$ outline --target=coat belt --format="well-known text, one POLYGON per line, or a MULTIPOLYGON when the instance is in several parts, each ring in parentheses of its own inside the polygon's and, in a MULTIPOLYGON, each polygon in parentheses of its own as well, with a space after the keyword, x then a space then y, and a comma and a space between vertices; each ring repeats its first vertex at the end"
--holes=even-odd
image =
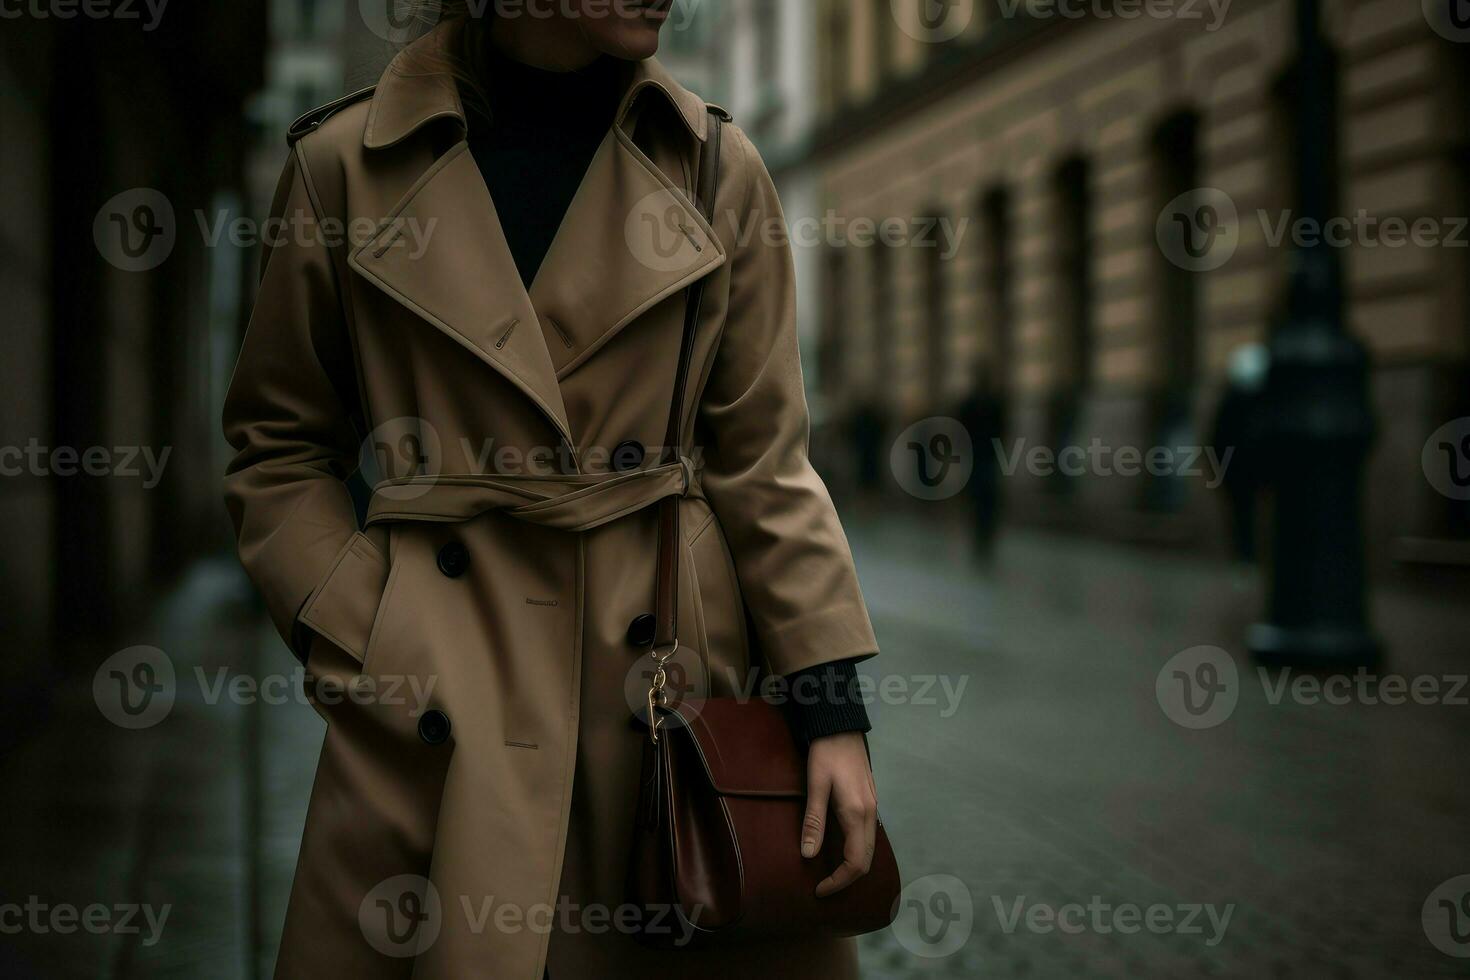
POLYGON ((590 530, 650 506, 669 496, 701 496, 695 466, 689 458, 681 456, 676 462, 626 473, 543 476, 512 474, 422 476, 386 481, 375 487, 368 510, 367 525, 407 522, 463 523, 490 511, 499 511, 530 523, 576 532, 590 530))

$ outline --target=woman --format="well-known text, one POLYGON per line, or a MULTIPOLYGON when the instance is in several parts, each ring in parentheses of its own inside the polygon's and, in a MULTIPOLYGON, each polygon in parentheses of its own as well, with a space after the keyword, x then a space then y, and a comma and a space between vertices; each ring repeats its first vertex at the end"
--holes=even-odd
POLYGON ((513 5, 479 19, 450 4, 436 29, 398 54, 376 87, 309 114, 291 128, 292 153, 272 208, 287 233, 265 255, 259 296, 225 408, 225 431, 236 452, 225 486, 243 560, 282 635, 305 662, 314 702, 328 722, 277 966, 277 976, 602 977, 675 969, 714 977, 856 975, 852 942, 818 938, 715 951, 652 952, 629 939, 621 905, 642 740, 633 711, 646 684, 659 498, 679 494, 682 538, 679 678, 698 693, 728 696, 748 691, 751 665, 793 681, 792 723, 809 748, 809 815, 795 848, 814 856, 826 834, 841 835, 844 860, 817 892, 830 895, 866 872, 872 856, 876 802, 863 739, 868 721, 852 693, 853 662, 877 652, 849 552, 827 493, 806 459, 807 421, 796 342, 792 265, 774 187, 752 146, 736 126, 724 125, 713 223, 690 202, 701 154, 710 146, 708 108, 652 60, 670 2, 569 0, 513 5), (705 283, 679 443, 666 463, 662 450, 689 285, 705 283), (363 446, 383 471, 362 526, 344 481, 357 466, 363 446))

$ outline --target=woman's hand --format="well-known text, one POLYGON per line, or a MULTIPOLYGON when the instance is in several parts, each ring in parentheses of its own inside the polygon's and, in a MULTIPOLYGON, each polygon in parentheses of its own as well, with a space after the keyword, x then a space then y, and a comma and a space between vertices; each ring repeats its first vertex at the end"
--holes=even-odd
POLYGON ((817 898, 827 897, 847 887, 870 870, 875 848, 877 813, 876 793, 862 733, 850 732, 815 739, 809 747, 807 808, 802 830, 801 851, 804 858, 813 858, 820 852, 827 829, 829 812, 834 814, 844 839, 844 860, 834 873, 820 883, 816 891, 817 898))

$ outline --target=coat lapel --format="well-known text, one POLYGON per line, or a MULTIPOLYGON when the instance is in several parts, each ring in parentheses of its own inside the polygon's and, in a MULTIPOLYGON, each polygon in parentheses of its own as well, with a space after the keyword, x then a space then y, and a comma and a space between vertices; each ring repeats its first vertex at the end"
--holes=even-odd
POLYGON ((722 265, 727 259, 722 245, 687 195, 638 149, 620 126, 614 126, 597 152, 531 288, 530 299, 546 330, 546 344, 559 379, 579 367, 643 312, 722 265))
POLYGON ((487 189, 466 143, 459 143, 433 164, 384 222, 382 230, 348 259, 353 270, 502 373, 541 407, 567 440, 571 439, 564 403, 536 312, 518 274, 487 189))
MULTIPOLYGON (((574 446, 559 382, 651 307, 724 264, 726 251, 689 197, 631 139, 636 102, 647 92, 666 97, 697 144, 705 140, 707 122, 704 102, 675 83, 653 59, 638 64, 615 121, 596 154, 529 292, 523 287, 485 183, 464 139, 434 161, 383 222, 379 234, 348 257, 353 270, 500 372, 532 399, 574 446)), ((454 119, 464 135, 465 115, 454 80, 433 65, 442 64, 447 36, 441 27, 399 53, 380 78, 362 140, 370 151, 396 146, 434 120, 454 119)))

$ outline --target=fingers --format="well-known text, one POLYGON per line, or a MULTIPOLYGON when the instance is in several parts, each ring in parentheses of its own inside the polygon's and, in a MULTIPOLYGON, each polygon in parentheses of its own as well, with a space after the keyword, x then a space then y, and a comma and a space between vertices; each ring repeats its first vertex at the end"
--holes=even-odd
POLYGON ((824 898, 841 891, 866 874, 871 868, 875 848, 876 832, 876 803, 871 795, 851 792, 843 796, 839 787, 839 797, 836 804, 836 812, 844 837, 844 860, 834 873, 820 883, 816 891, 817 898, 824 898))
POLYGON ((810 770, 806 812, 803 821, 801 841, 801 853, 804 858, 811 859, 820 851, 824 840, 831 783, 830 776, 818 767, 814 766, 810 770))

